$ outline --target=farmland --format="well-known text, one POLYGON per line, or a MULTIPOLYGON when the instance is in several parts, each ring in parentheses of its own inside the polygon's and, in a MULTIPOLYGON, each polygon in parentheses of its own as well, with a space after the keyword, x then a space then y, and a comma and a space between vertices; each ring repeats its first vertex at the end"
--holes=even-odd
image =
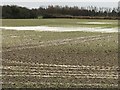
POLYGON ((117 27, 118 25, 118 21, 116 20, 103 20, 99 19, 101 20, 93 19, 16 19, 18 20, 14 19, 3 19, 2 22, 3 26, 43 26, 41 25, 48 26, 57 26, 68 27, 66 26, 70 27, 74 27, 79 26, 84 27, 82 26, 88 27, 86 26, 91 27, 100 27, 98 26, 103 27, 117 27), (100 25, 96 23, 97 24, 85 24, 85 22, 96 22, 96 21, 98 22, 105 23, 107 24, 102 24, 100 25))
MULTIPOLYGON (((51 88, 49 87, 58 88, 85 88, 89 87, 93 88, 97 87, 98 88, 113 88, 118 87, 118 35, 116 32, 112 33, 90 32, 79 31, 69 32, 56 32, 46 31, 24 30, 8 30, 2 29, 2 61, 3 69, 2 73, 3 83, 3 87, 7 87, 18 88, 20 87, 25 88, 51 88)), ((117 20, 106 20, 84 19, 23 19, 2 19, 3 26, 14 26, 12 27, 21 26, 38 26, 61 27, 88 27, 93 28, 97 27, 108 28, 113 28, 117 27, 117 20), (91 23, 86 23, 89 22, 99 22, 105 24, 91 23)))

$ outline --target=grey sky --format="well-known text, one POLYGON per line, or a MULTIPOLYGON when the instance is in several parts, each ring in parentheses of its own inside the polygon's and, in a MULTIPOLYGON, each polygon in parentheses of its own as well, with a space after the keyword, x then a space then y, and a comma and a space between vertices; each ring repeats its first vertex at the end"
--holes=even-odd
POLYGON ((3 2, 119 2, 119 0, 0 0, 3 2))
MULTIPOLYGON (((24 2, 19 2, 21 1, 17 2, 16 1, 18 0, 14 0, 14 2, 2 2, 1 5, 17 5, 26 7, 31 8, 38 8, 40 6, 47 7, 45 6, 52 5, 56 5, 65 6, 66 5, 71 6, 75 6, 82 7, 80 6, 84 7, 91 6, 104 7, 108 7, 113 8, 114 7, 118 7, 118 3, 117 0, 111 0, 108 2, 99 2, 93 1, 95 2, 85 1, 87 2, 83 1, 85 2, 80 2, 79 0, 76 2, 77 1, 71 2, 69 1, 68 3, 67 0, 65 1, 67 2, 55 2, 55 0, 51 1, 52 2, 47 2, 47 0, 45 0, 46 2, 41 1, 43 2, 40 1, 36 2, 37 1, 33 2, 34 1, 29 2, 31 1, 27 2, 28 1, 24 2)), ((7 0, 3 0, 5 1, 7 0)))

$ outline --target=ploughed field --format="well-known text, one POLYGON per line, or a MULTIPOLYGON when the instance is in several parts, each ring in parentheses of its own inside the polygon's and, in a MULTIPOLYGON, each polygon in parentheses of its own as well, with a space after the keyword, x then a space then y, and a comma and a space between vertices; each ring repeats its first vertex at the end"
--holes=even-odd
MULTIPOLYGON (((94 88, 113 88, 118 87, 118 34, 116 33, 112 33, 90 32, 77 31, 71 32, 51 32, 47 31, 21 30, 4 30, 6 29, 2 30, 2 66, 3 64, 2 71, 3 87, 11 87, 16 88, 20 87, 25 88, 47 88, 52 87, 59 88, 57 87, 68 88, 72 88, 70 87, 79 88, 89 88, 87 87, 94 88)), ((51 25, 51 21, 55 23, 51 26, 57 25, 56 26, 62 25, 58 23, 58 22, 62 23, 62 20, 56 19, 49 19, 44 22, 41 20, 32 20, 34 22, 28 22, 28 20, 27 20, 22 23, 21 24, 22 20, 17 20, 16 21, 17 22, 12 25, 12 21, 16 20, 12 20, 3 20, 3 26, 15 26, 23 26, 22 24, 26 25, 28 26, 33 24, 35 27, 36 23, 38 27, 38 25, 43 25, 42 22, 46 25, 51 25), (37 23, 38 22, 39 22, 41 21, 41 23, 37 23)), ((73 24, 68 24, 70 20, 74 22, 83 22, 83 21, 87 22, 88 21, 77 19, 68 19, 68 22, 63 20, 63 23, 66 27, 73 24)), ((86 27, 90 26, 91 27, 105 27, 106 25, 101 24, 95 23, 97 24, 87 24, 86 27)), ((107 26, 110 28, 115 27, 115 25, 114 24, 107 26)), ((107 21, 102 20, 98 22, 107 22, 107 21)), ((108 20, 108 22, 116 22, 117 21, 114 21, 108 20)), ((77 27, 75 23, 73 26, 77 27)), ((92 20, 95 21, 97 20, 92 20)))

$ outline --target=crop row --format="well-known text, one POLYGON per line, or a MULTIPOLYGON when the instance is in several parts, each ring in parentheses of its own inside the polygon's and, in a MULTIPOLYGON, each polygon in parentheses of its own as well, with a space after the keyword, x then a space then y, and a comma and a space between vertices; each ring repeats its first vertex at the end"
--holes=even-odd
POLYGON ((41 47, 52 46, 56 46, 65 44, 69 44, 73 43, 73 44, 77 43, 81 43, 89 41, 99 40, 112 37, 113 36, 106 36, 96 35, 98 36, 93 36, 83 37, 79 37, 71 39, 67 38, 69 39, 56 40, 50 41, 42 42, 35 44, 31 44, 33 45, 29 44, 20 46, 15 47, 17 46, 8 49, 4 49, 3 52, 15 50, 29 49, 32 48, 41 47))

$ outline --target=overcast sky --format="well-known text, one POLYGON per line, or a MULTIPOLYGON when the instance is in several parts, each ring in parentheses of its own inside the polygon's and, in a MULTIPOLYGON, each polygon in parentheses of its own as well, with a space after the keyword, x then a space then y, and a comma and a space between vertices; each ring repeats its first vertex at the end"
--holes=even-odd
POLYGON ((105 7, 110 7, 108 8, 118 7, 118 1, 120 0, 23 0, 25 1, 21 0, 2 0, 2 3, 1 1, 0 5, 17 5, 26 7, 31 8, 38 8, 40 6, 45 7, 49 5, 56 5, 65 6, 66 5, 71 6, 75 6, 82 7, 80 6, 85 7, 90 6, 105 7))
POLYGON ((119 0, 0 0, 3 2, 119 2, 119 0))

